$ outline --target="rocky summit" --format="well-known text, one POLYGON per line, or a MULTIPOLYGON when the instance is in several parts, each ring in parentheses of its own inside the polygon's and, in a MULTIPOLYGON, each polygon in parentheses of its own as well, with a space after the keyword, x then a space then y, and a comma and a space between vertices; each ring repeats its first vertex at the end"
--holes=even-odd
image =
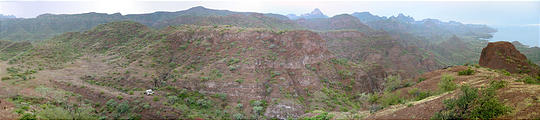
POLYGON ((538 73, 538 69, 536 67, 532 62, 528 60, 526 56, 519 52, 512 43, 508 42, 504 42, 494 42, 490 43, 484 48, 482 50, 481 56, 479 61, 479 65, 482 66, 494 69, 503 69, 509 72, 514 73, 534 73, 532 74, 538 73))

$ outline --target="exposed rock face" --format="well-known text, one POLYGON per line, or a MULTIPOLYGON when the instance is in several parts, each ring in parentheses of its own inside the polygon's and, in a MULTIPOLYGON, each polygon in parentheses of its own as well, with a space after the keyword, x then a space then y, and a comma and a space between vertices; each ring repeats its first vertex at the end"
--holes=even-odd
POLYGON ((529 64, 529 63, 526 56, 520 53, 514 46, 514 45, 509 42, 504 42, 500 41, 502 42, 493 42, 488 44, 487 47, 483 48, 479 62, 481 66, 487 67, 495 69, 503 69, 509 72, 514 73, 537 73, 538 71, 533 64, 529 64))
MULTIPOLYGON (((383 70, 391 74, 398 74, 402 77, 407 78, 415 76, 422 72, 430 71, 442 68, 442 65, 435 60, 433 55, 430 52, 422 50, 415 46, 399 44, 400 38, 391 36, 385 33, 364 33, 356 31, 334 31, 328 32, 320 33, 321 37, 327 41, 328 49, 339 57, 344 57, 353 60, 371 64, 384 66, 379 70, 383 70)), ((376 71, 380 69, 372 69, 376 71)))

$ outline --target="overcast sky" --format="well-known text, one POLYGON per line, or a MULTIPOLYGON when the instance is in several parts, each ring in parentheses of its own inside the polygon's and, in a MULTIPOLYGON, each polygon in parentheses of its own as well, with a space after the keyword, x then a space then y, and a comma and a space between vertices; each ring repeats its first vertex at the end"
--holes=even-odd
POLYGON ((45 2, 31 1, 16 2, 0 1, 0 14, 9 15, 15 15, 16 17, 31 18, 45 13, 62 14, 71 14, 91 12, 108 13, 136 14, 143 13, 149 13, 159 11, 176 11, 185 10, 197 6, 202 6, 213 9, 222 9, 234 11, 249 12, 275 13, 282 14, 299 14, 311 12, 315 8, 319 8, 324 13, 329 16, 347 13, 360 12, 368 11, 375 15, 386 16, 396 15, 399 13, 412 16, 417 20, 428 18, 433 18, 445 21, 452 20, 465 23, 485 24, 499 28, 511 26, 518 27, 532 27, 533 34, 536 33, 532 42, 540 45, 540 8, 540 1, 522 1, 518 2, 500 1, 495 2, 483 1, 472 2, 462 1, 447 2, 435 1, 419 1, 415 2, 393 1, 384 1, 380 2, 366 1, 294 1, 290 0, 286 1, 259 1, 255 0, 235 1, 187 1, 157 2, 114 0, 104 0, 100 1, 59 1, 53 2, 49 1, 45 2))

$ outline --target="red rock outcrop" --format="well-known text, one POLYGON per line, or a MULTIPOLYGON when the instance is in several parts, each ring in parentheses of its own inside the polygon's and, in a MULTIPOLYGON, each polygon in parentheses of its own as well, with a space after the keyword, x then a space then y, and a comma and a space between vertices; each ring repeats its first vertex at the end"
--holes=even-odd
POLYGON ((483 48, 479 62, 480 65, 486 67, 494 69, 503 69, 509 72, 514 73, 530 73, 534 74, 538 72, 539 71, 533 67, 537 67, 532 64, 529 64, 529 63, 526 56, 522 54, 516 49, 514 45, 509 42, 505 42, 501 41, 502 42, 492 42, 487 45, 487 47, 483 48))

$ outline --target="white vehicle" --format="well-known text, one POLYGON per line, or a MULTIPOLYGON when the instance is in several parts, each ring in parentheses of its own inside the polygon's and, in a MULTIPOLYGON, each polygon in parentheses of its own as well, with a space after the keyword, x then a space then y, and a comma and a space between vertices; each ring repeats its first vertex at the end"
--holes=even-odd
POLYGON ((149 90, 146 90, 144 94, 149 95, 153 95, 154 93, 152 89, 147 89, 149 90))

